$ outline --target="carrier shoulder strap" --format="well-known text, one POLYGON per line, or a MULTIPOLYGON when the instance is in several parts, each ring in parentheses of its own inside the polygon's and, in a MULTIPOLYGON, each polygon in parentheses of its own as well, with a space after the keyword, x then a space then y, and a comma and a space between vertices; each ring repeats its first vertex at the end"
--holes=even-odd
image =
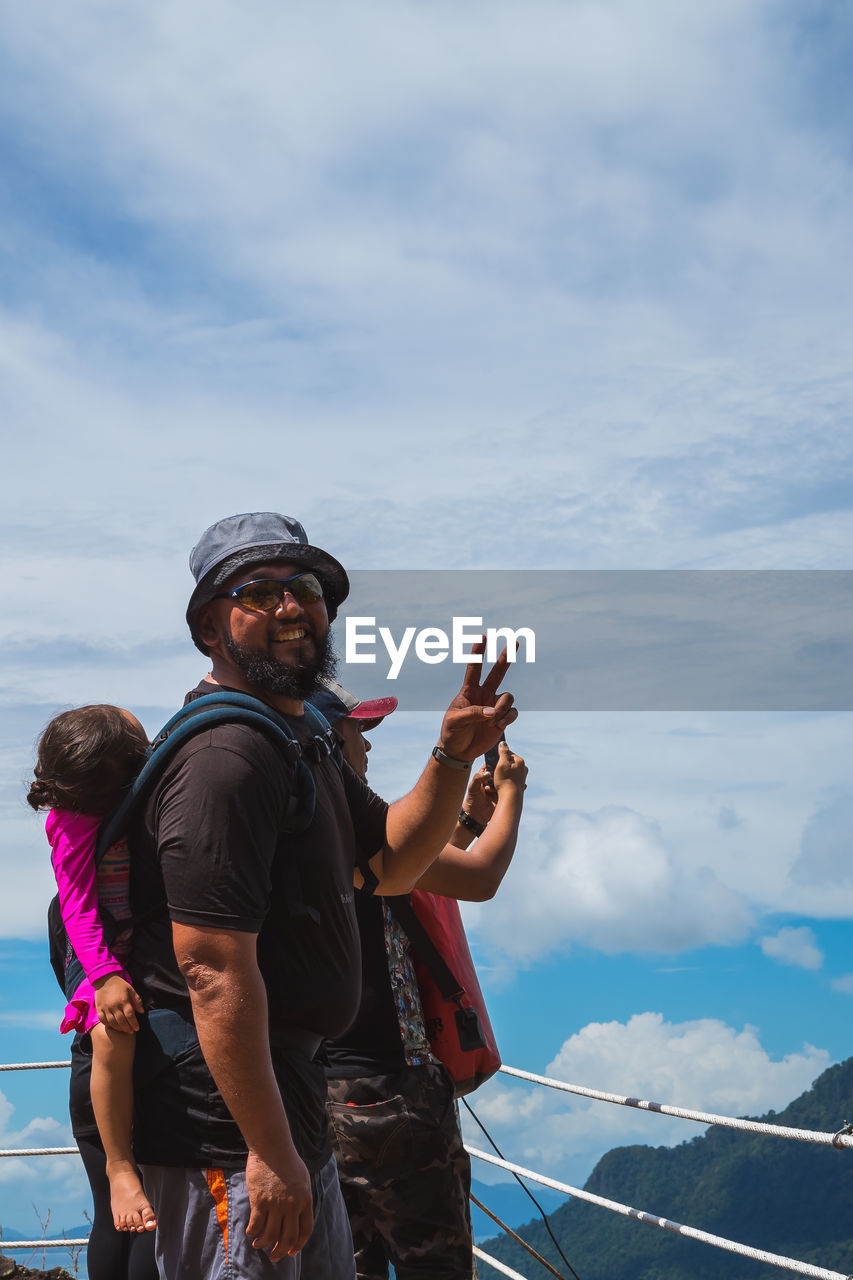
POLYGON ((312 772, 306 763, 306 758, 316 761, 327 755, 340 767, 340 759, 333 732, 322 714, 309 704, 305 704, 306 716, 315 733, 310 743, 303 745, 296 739, 286 719, 273 708, 260 700, 239 692, 222 691, 202 696, 187 703, 174 714, 153 740, 144 764, 122 802, 100 829, 96 851, 96 862, 100 861, 105 853, 125 832, 133 815, 149 795, 154 785, 177 750, 195 734, 225 723, 241 723, 261 730, 278 746, 295 771, 295 786, 289 800, 286 820, 289 831, 305 830, 312 820, 316 801, 316 789, 312 772))

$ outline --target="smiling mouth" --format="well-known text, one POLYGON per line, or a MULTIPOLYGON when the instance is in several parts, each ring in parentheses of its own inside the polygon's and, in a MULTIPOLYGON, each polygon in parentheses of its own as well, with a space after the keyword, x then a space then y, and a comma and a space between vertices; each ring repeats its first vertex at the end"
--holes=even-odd
POLYGON ((291 626, 276 634, 273 643, 280 643, 304 639, 308 634, 308 629, 303 626, 291 626))

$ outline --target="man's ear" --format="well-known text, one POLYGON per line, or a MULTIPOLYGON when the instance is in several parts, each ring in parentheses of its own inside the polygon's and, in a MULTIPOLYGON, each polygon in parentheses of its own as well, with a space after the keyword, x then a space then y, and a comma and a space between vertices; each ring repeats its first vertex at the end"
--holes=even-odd
POLYGON ((196 618, 196 630, 203 644, 210 650, 217 647, 220 637, 220 631, 213 617, 213 611, 204 605, 199 611, 196 618))

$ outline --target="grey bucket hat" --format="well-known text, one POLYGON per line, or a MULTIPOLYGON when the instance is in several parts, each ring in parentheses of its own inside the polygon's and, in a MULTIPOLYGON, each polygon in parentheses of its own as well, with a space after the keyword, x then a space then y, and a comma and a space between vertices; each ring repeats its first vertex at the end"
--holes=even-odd
POLYGON ((206 530, 190 553, 189 565, 197 584, 187 607, 186 618, 195 645, 204 655, 209 652, 198 636, 196 622, 198 611, 209 602, 227 579, 237 571, 250 565, 282 560, 311 569, 321 581, 330 622, 334 620, 339 606, 349 594, 349 580, 341 564, 326 552, 309 544, 304 527, 294 518, 276 513, 265 512, 235 515, 219 521, 206 530))

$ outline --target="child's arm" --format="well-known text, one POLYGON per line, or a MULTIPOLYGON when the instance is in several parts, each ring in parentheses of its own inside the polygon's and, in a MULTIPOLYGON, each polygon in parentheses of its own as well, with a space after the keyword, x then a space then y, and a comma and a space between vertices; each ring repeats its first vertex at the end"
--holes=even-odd
POLYGON ((46 832, 52 848, 52 862, 57 881, 62 919, 74 950, 91 984, 105 975, 121 973, 122 966, 114 957, 105 943, 98 907, 95 856, 96 835, 100 824, 99 818, 63 810, 51 810, 46 825, 46 832))
POLYGON ((114 1030, 125 1032, 136 1032, 140 1028, 135 1014, 143 1012, 143 1004, 139 995, 121 974, 112 973, 98 979, 92 984, 95 990, 95 1006, 102 1024, 114 1030))

